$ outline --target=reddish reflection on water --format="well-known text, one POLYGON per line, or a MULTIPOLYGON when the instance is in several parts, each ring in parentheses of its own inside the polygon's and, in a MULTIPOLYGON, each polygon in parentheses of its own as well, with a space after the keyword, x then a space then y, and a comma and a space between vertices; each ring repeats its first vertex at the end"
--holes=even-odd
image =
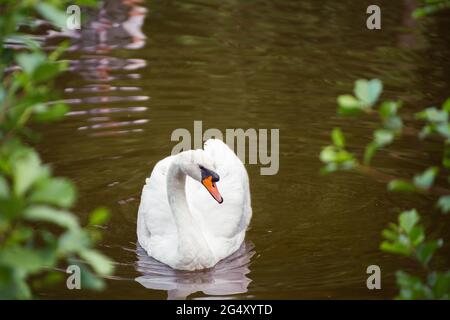
POLYGON ((135 118, 135 114, 148 110, 148 106, 136 106, 131 103, 148 101, 150 97, 138 93, 143 91, 141 87, 132 83, 141 78, 141 72, 148 66, 145 59, 116 57, 115 52, 119 49, 134 50, 144 47, 146 38, 142 30, 147 9, 140 5, 144 1, 125 1, 115 0, 104 2, 99 10, 87 9, 87 18, 80 31, 73 31, 57 32, 53 30, 47 30, 45 38, 45 44, 47 48, 51 48, 59 41, 66 38, 70 38, 72 44, 69 51, 73 53, 74 58, 69 57, 69 75, 82 79, 78 86, 72 86, 64 88, 65 96, 64 102, 72 106, 72 110, 67 115, 71 117, 76 116, 81 122, 77 131, 88 133, 86 135, 99 137, 140 133, 144 131, 143 125, 149 122, 148 118, 135 118), (118 80, 128 80, 127 85, 113 85, 112 82, 118 80), (120 107, 111 107, 110 104, 120 104, 120 107), (102 117, 91 117, 101 113, 102 117), (96 122, 89 126, 88 122, 96 122))

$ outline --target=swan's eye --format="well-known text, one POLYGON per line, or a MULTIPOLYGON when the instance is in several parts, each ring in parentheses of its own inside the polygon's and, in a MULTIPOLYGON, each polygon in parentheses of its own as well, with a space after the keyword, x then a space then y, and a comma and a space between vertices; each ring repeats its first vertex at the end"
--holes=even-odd
POLYGON ((199 165, 200 170, 201 168, 202 180, 208 177, 211 177, 213 182, 215 182, 219 181, 220 177, 219 176, 216 172, 213 171, 203 167, 204 166, 199 165))

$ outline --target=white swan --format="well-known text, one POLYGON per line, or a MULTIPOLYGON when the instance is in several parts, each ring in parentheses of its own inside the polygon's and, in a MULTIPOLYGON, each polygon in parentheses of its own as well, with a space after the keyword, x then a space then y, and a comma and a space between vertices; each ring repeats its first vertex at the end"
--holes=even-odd
POLYGON ((204 143, 204 150, 190 150, 165 158, 157 163, 143 188, 138 214, 137 229, 138 241, 149 255, 175 269, 186 270, 198 270, 212 267, 219 261, 235 252, 241 246, 252 215, 248 176, 244 165, 229 147, 220 140, 210 139, 204 143))

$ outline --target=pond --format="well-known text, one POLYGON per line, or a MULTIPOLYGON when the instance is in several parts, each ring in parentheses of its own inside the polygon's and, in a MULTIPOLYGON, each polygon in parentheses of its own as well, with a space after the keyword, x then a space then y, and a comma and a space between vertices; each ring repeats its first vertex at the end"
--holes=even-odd
MULTIPOLYGON (((369 140, 377 118, 344 119, 336 115, 336 96, 352 91, 354 81, 359 78, 380 78, 386 86, 382 97, 405 100, 404 107, 414 111, 443 101, 450 91, 450 22, 445 15, 418 21, 409 17, 417 4, 413 0, 381 1, 382 30, 366 29, 366 9, 370 1, 165 1, 128 1, 110 0, 99 10, 91 10, 80 32, 48 35, 47 45, 67 36, 72 39, 72 46, 64 58, 70 59, 70 70, 57 83, 72 111, 60 123, 38 127, 43 136, 38 148, 45 161, 52 165, 57 175, 72 178, 79 190, 76 211, 83 222, 96 206, 106 206, 112 211, 111 219, 105 227, 100 249, 116 261, 116 274, 108 280, 106 291, 68 290, 63 286, 38 292, 40 298, 80 299, 84 298, 164 299, 169 298, 308 299, 347 298, 388 299, 396 295, 395 271, 401 268, 412 271, 419 268, 408 260, 380 252, 381 230, 390 222, 395 221, 399 210, 415 207, 426 212, 432 203, 428 197, 411 197, 388 193, 384 181, 351 173, 320 176, 320 149, 329 143, 331 128, 340 127, 347 133, 350 146, 357 151, 369 140), (136 220, 142 187, 156 162, 169 155, 177 142, 170 139, 174 130, 186 127, 193 135, 194 121, 202 121, 203 129, 279 129, 279 171, 271 175, 261 175, 261 164, 246 164, 250 179, 253 216, 245 245, 233 256, 211 270, 196 273, 176 272, 148 257, 136 244, 136 220), (382 290, 368 290, 366 268, 373 264, 381 266, 382 290)), ((398 142, 394 151, 385 150, 373 162, 380 171, 405 178, 433 163, 423 152, 441 145, 424 145, 409 137, 398 142)), ((432 234, 441 227, 424 219, 432 234)), ((438 261, 447 266, 449 257, 442 255, 438 261)))

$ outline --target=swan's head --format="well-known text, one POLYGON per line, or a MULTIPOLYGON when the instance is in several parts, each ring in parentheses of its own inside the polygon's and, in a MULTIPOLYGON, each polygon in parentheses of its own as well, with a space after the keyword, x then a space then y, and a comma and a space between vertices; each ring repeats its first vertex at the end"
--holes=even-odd
POLYGON ((216 184, 220 179, 219 175, 215 171, 215 165, 213 160, 202 150, 198 149, 184 152, 179 154, 181 155, 183 154, 181 162, 181 167, 184 173, 187 175, 203 184, 203 185, 208 191, 215 200, 220 204, 223 202, 223 198, 219 192, 216 184))

